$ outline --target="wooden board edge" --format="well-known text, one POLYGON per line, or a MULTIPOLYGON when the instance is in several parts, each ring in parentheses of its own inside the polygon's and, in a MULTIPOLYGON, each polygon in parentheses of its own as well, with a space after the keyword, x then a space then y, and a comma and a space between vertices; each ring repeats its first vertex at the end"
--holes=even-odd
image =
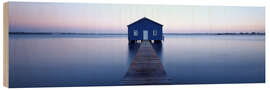
POLYGON ((3 84, 5 87, 9 87, 9 46, 8 48, 9 38, 8 40, 9 36, 9 32, 8 34, 9 30, 8 15, 8 2, 5 2, 3 5, 3 40, 4 38, 3 42, 4 40, 3 45, 3 51, 4 49, 3 54, 3 75, 4 73, 3 78, 3 84))

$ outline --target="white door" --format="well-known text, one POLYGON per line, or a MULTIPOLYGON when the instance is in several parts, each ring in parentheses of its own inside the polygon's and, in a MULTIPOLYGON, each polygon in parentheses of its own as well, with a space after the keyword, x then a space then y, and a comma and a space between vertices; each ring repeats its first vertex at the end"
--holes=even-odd
POLYGON ((148 32, 149 31, 145 30, 143 32, 143 40, 148 40, 148 32))

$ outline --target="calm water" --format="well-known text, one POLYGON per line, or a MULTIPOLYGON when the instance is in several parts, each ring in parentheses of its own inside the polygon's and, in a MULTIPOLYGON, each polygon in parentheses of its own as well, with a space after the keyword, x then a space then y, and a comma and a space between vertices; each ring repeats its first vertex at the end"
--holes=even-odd
MULTIPOLYGON (((10 43, 9 47, 10 51, 10 83, 11 87, 22 87, 45 86, 72 86, 99 85, 117 85, 123 78, 140 44, 128 44, 127 35, 10 35, 10 43)), ((194 84, 217 83, 260 83, 265 81, 265 35, 180 35, 167 35, 164 42, 161 44, 153 44, 153 45, 161 60, 169 78, 172 80, 173 84, 194 84)))

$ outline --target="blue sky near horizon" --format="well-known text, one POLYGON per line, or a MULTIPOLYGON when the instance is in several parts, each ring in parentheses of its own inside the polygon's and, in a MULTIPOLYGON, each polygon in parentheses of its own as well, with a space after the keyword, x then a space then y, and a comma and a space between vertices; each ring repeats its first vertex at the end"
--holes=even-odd
POLYGON ((86 33, 127 33, 127 25, 141 18, 146 17, 151 19, 164 25, 163 29, 165 33, 205 33, 228 32, 265 32, 265 7, 247 7, 225 6, 200 6, 162 5, 136 5, 114 4, 103 4, 61 3, 40 3, 14 2, 9 2, 9 16, 10 32, 63 32, 86 33))

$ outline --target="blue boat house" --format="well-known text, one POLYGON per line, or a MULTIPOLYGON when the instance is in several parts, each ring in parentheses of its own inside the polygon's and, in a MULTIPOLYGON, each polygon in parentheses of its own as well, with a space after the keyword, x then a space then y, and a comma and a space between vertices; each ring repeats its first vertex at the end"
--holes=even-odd
POLYGON ((163 25, 159 23, 145 17, 143 18, 142 18, 128 25, 127 24, 128 30, 128 38, 129 42, 137 42, 138 40, 142 41, 143 40, 148 40, 152 41, 152 39, 155 43, 157 42, 161 42, 162 39, 163 41, 163 31, 162 29, 163 25))

